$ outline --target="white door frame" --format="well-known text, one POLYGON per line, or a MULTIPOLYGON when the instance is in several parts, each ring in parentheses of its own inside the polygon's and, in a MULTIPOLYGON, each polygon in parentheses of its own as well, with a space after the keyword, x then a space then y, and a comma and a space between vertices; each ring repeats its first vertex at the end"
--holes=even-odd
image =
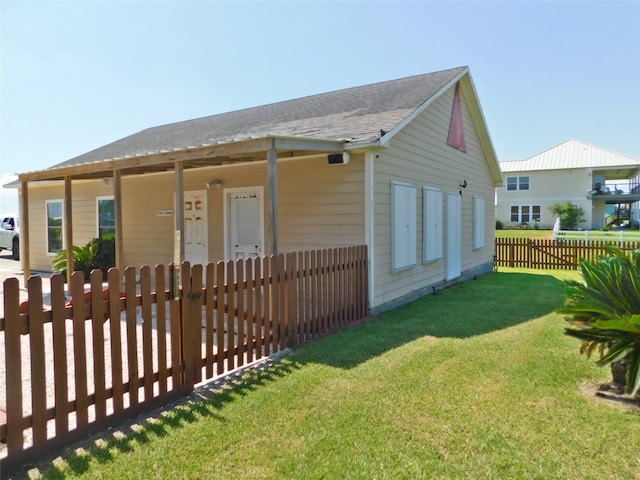
MULTIPOLYGON (((197 197, 201 198, 204 203, 203 229, 204 239, 204 257, 205 255, 203 266, 209 261, 208 242, 208 215, 207 194, 207 190, 184 191, 184 198, 183 202, 186 202, 189 198, 193 198, 197 197)), ((189 258, 186 243, 185 245, 185 259, 193 264, 197 263, 192 258, 189 258)), ((185 209, 185 230, 184 234, 186 242, 186 218, 188 214, 185 209)))
POLYGON ((260 256, 263 256, 265 251, 264 213, 264 186, 250 186, 244 187, 224 188, 223 193, 224 229, 224 249, 226 260, 235 260, 233 245, 231 241, 231 223, 230 219, 231 209, 232 195, 239 193, 257 193, 259 200, 259 209, 258 213, 259 219, 259 230, 260 256))
POLYGON ((446 215, 447 222, 446 227, 446 237, 445 280, 451 280, 461 276, 462 244, 462 238, 461 234, 462 226, 462 199, 458 192, 447 192, 447 199, 446 206, 447 210, 446 215))

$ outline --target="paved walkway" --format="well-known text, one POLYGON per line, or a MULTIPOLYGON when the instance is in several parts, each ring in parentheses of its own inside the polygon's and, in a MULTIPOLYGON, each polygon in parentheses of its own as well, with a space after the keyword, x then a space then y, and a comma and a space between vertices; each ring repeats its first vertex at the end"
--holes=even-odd
MULTIPOLYGON (((21 302, 27 299, 27 294, 25 286, 24 277, 19 261, 13 260, 10 253, 3 250, 0 253, 0 317, 4 316, 4 304, 3 299, 4 285, 4 281, 9 278, 17 278, 20 285, 21 302)), ((34 274, 43 278, 43 290, 45 305, 48 300, 47 292, 48 294, 50 285, 47 279, 51 277, 51 273, 47 272, 34 272, 34 274)))

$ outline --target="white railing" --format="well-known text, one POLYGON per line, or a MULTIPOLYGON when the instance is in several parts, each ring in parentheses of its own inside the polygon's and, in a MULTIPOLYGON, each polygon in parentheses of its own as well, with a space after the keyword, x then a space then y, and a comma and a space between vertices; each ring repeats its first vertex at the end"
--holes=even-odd
POLYGON ((583 231, 571 231, 553 230, 553 236, 554 240, 570 240, 593 241, 622 242, 636 242, 640 241, 640 231, 625 230, 607 231, 591 231, 587 230, 583 231))

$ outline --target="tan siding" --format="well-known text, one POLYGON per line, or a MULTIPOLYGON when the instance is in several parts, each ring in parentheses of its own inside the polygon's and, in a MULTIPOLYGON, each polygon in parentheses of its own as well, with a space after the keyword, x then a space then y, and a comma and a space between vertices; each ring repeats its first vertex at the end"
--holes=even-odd
POLYGON ((279 248, 280 252, 356 245, 364 243, 364 155, 355 155, 347 165, 328 165, 325 156, 298 161, 282 162, 279 166, 279 248))
MULTIPOLYGON (((174 217, 157 217, 155 211, 161 209, 174 209, 175 181, 173 173, 158 175, 140 177, 132 177, 126 185, 123 182, 123 197, 126 210, 123 214, 124 226, 125 260, 128 265, 151 265, 157 263, 170 263, 173 259, 173 245, 174 217)), ((266 177, 266 162, 260 162, 256 164, 188 170, 184 171, 184 187, 185 193, 192 191, 206 191, 207 196, 208 230, 208 260, 214 262, 225 259, 224 248, 224 234, 223 197, 225 188, 236 188, 246 186, 264 186, 266 177), (205 184, 214 179, 221 179, 222 189, 207 189, 205 184)))
MULTIPOLYGON (((45 205, 47 200, 64 200, 64 184, 60 182, 43 184, 29 184, 29 222, 31 243, 30 248, 30 264, 32 269, 38 271, 50 271, 53 256, 46 253, 47 248, 46 227, 46 210, 45 205)), ((108 196, 113 194, 112 187, 106 185, 101 181, 74 181, 72 187, 73 244, 78 245, 84 245, 97 235, 97 223, 96 196, 108 196)))
POLYGON ((143 265, 168 264, 173 260, 173 234, 175 217, 171 216, 156 216, 157 210, 174 210, 175 215, 174 194, 174 176, 171 174, 122 177, 122 215, 124 254, 124 265, 139 267, 143 265))
MULTIPOLYGON (((355 154, 349 164, 328 166, 325 156, 295 161, 278 161, 279 193, 279 248, 281 252, 364 244, 364 156, 355 154)), ((162 174, 122 177, 124 264, 138 267, 160 263, 169 264, 173 259, 173 236, 175 216, 157 216, 157 210, 174 210, 175 178, 172 172, 162 174)), ((224 260, 224 190, 230 188, 262 186, 265 192, 264 207, 268 205, 267 162, 189 170, 184 171, 184 191, 207 191, 209 261, 224 260), (222 189, 206 189, 205 184, 216 178, 222 181, 222 189)), ((85 244, 97 235, 96 196, 113 196, 113 188, 100 181, 72 182, 74 237, 74 245, 85 244)), ((52 257, 45 254, 46 246, 44 208, 45 199, 64 198, 64 186, 61 182, 53 187, 40 187, 30 190, 30 208, 32 245, 31 259, 32 269, 49 270, 52 257)), ((265 210, 265 223, 269 219, 265 210)))
MULTIPOLYGON (((443 258, 434 262, 422 264, 422 236, 422 186, 439 187, 443 193, 462 191, 462 255, 461 266, 463 273, 493 260, 494 219, 494 185, 476 133, 465 105, 463 104, 465 135, 467 153, 461 152, 446 144, 454 92, 453 88, 442 96, 421 115, 392 139, 390 149, 379 152, 375 160, 374 226, 375 258, 374 298, 372 304, 377 306, 444 281, 446 248, 446 239, 443 238, 443 258), (417 186, 417 265, 411 269, 391 273, 390 180, 401 180, 417 186), (485 248, 473 250, 473 195, 481 195, 485 200, 485 248), (466 190, 459 187, 460 182, 466 179, 468 184, 466 190)), ((445 217, 446 202, 443 202, 443 226, 445 217)))

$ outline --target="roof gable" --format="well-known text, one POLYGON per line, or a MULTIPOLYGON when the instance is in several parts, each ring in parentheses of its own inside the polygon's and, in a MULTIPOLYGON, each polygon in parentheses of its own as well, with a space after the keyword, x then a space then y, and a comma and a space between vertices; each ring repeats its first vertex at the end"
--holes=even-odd
POLYGON ((442 86, 438 92, 433 95, 408 116, 395 126, 395 128, 381 139, 381 144, 386 144, 400 131, 408 124, 425 110, 445 92, 459 84, 466 103, 484 155, 489 169, 496 186, 502 186, 503 182, 502 175, 500 167, 479 101, 475 87, 468 67, 466 67, 448 82, 442 86))
POLYGON ((563 143, 525 160, 517 161, 507 161, 499 163, 503 172, 533 171, 548 170, 594 168, 603 168, 623 166, 640 166, 640 160, 632 157, 614 152, 571 139, 563 143))

